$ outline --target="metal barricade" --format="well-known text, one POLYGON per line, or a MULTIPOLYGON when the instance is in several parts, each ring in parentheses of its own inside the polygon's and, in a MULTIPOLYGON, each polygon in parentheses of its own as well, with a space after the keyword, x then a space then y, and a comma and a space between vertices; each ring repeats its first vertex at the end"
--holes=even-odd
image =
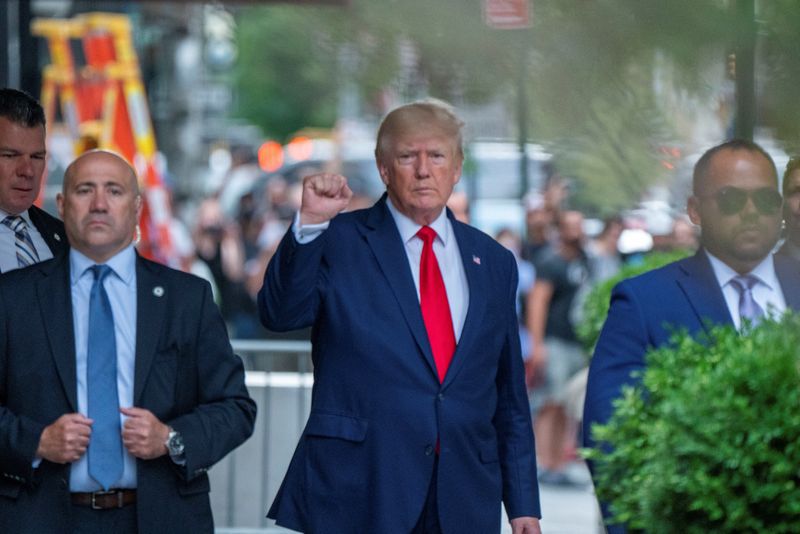
POLYGON ((258 408, 255 430, 250 439, 213 467, 210 472, 212 490, 210 496, 217 532, 280 532, 265 515, 283 477, 308 416, 312 381, 310 353, 312 345, 307 341, 277 340, 232 340, 233 351, 241 356, 245 364, 247 387, 258 408))

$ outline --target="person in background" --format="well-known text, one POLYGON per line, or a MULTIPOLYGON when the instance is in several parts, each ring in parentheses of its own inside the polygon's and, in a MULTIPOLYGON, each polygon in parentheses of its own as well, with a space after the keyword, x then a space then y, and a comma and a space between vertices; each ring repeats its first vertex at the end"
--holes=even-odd
POLYGON ((0 532, 61 532, 138 534, 172 532, 213 532, 207 469, 251 435, 257 408, 245 389, 242 361, 232 352, 225 327, 207 283, 195 277, 139 257, 132 243, 142 204, 134 169, 121 157, 108 151, 90 151, 77 158, 66 170, 62 192, 57 199, 71 249, 53 261, 5 274, 0 281, 0 532))
POLYGON ((553 239, 553 235, 554 231, 553 226, 554 221, 552 212, 548 210, 545 204, 544 197, 539 193, 533 192, 526 195, 524 202, 526 214, 526 237, 522 249, 522 258, 535 265, 538 262, 540 254, 550 246, 553 239))
POLYGON ((784 173, 782 187, 784 201, 783 214, 783 218, 785 226, 785 241, 777 253, 781 255, 790 257, 800 261, 800 159, 792 158, 788 163, 784 173))
POLYGON ((597 283, 612 277, 618 272, 622 265, 622 259, 618 249, 619 238, 624 228, 623 219, 618 215, 607 217, 604 221, 603 228, 598 236, 587 245, 587 253, 591 266, 592 282, 597 283))
POLYGON ((217 199, 212 197, 204 200, 198 207, 193 235, 197 257, 206 263, 213 276, 218 292, 222 314, 228 324, 233 338, 250 339, 259 337, 261 331, 258 322, 255 302, 247 292, 245 284, 245 256, 244 247, 241 237, 242 230, 236 221, 231 220, 225 216, 217 199))
POLYGON ((521 258, 521 240, 518 234, 508 228, 503 228, 496 234, 495 239, 513 254, 517 263, 518 277, 518 284, 516 300, 516 309, 519 325, 520 340, 523 360, 531 358, 532 348, 531 337, 525 320, 527 304, 536 278, 536 269, 531 263, 521 258))
POLYGON ((311 326, 314 374, 311 413, 286 475, 268 514, 282 526, 304 532, 379 532, 383 534, 500 533, 500 503, 505 503, 513 534, 538 534, 540 513, 534 446, 515 309, 517 274, 514 256, 490 237, 459 221, 444 207, 463 170, 462 122, 448 105, 437 101, 420 101, 390 111, 379 128, 375 152, 377 165, 387 191, 372 208, 343 213, 352 195, 345 176, 321 173, 304 178, 301 208, 269 264, 258 300, 264 326, 280 332, 311 326))
POLYGON ((23 92, 12 88, 1 88, 0 93, 0 272, 6 272, 50 259, 66 251, 67 245, 63 223, 43 210, 33 205, 39 194, 46 164, 45 117, 42 107, 34 98, 23 92))
POLYGON ((674 221, 672 231, 672 241, 671 246, 672 250, 682 250, 693 253, 698 249, 699 243, 696 228, 685 215, 678 215, 674 221))
MULTIPOLYGON (((591 360, 584 412, 584 443, 586 447, 595 447, 591 425, 606 423, 612 417, 614 400, 619 397, 624 386, 638 381, 646 365, 645 354, 651 349, 667 345, 677 328, 699 336, 718 325, 731 325, 740 330, 746 322, 756 323, 767 314, 779 314, 788 308, 800 310, 800 264, 786 257, 770 254, 779 237, 782 199, 778 191, 777 174, 773 160, 762 147, 748 140, 732 140, 709 149, 697 162, 693 176, 693 195, 688 199, 687 210, 692 222, 701 228, 701 247, 695 255, 619 283, 612 292, 609 312, 591 360)), ((609 533, 625 533, 624 525, 610 525, 609 533)), ((609 509, 603 504, 604 517, 609 518, 609 509)))
POLYGON ((456 190, 450 196, 447 203, 447 207, 451 210, 457 220, 466 224, 469 224, 470 220, 469 205, 469 199, 466 193, 467 192, 456 190))
POLYGON ((590 277, 588 259, 584 250, 583 215, 576 211, 562 211, 558 221, 558 242, 542 255, 537 267, 537 276, 529 303, 527 320, 533 339, 533 356, 527 363, 528 382, 534 385, 532 395, 539 464, 541 468, 539 479, 542 483, 559 485, 573 483, 566 472, 570 451, 574 452, 576 436, 576 423, 570 420, 566 411, 566 386, 570 378, 586 366, 586 357, 576 335, 571 317, 576 296, 590 277))

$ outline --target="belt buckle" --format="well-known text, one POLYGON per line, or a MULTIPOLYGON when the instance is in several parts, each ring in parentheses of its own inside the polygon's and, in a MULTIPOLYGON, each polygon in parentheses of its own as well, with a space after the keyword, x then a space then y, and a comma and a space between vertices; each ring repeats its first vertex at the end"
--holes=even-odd
POLYGON ((109 490, 107 491, 96 491, 91 494, 91 508, 95 510, 101 510, 106 508, 101 507, 96 504, 96 497, 99 496, 110 495, 117 494, 117 507, 122 509, 123 505, 123 496, 122 491, 118 490, 109 490))

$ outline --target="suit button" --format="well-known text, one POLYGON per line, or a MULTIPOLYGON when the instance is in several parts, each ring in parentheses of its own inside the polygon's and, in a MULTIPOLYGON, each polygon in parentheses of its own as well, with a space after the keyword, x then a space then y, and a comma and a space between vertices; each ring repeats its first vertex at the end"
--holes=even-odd
POLYGON ((428 456, 432 455, 434 451, 434 447, 432 445, 428 445, 425 449, 425 454, 428 456))
POLYGON ((437 396, 437 398, 440 402, 444 400, 445 397, 443 393, 439 393, 437 396))

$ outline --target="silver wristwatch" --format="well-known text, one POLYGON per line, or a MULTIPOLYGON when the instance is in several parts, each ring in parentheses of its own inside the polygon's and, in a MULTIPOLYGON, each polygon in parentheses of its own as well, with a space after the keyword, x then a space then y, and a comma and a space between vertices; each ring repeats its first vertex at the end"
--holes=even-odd
POLYGON ((171 427, 170 426, 167 440, 165 445, 171 458, 180 458, 184 453, 184 443, 180 433, 171 427))

